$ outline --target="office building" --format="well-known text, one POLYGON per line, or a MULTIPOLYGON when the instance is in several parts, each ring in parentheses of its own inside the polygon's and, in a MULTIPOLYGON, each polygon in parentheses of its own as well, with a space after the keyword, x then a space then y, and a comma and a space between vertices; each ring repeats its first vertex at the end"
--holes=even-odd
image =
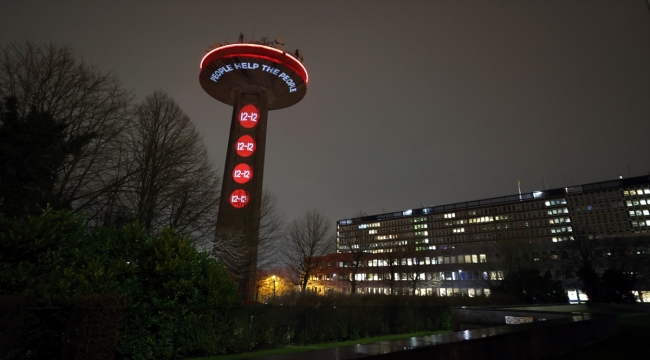
MULTIPOLYGON (((463 294, 469 296, 488 294, 490 281, 500 281, 515 262, 520 266, 534 266, 551 273, 553 278, 562 281, 572 301, 587 299, 579 290, 579 284, 575 274, 577 251, 570 246, 577 241, 588 241, 596 270, 601 271, 614 265, 626 271, 638 271, 638 263, 650 256, 650 176, 641 176, 582 185, 444 205, 421 208, 341 220, 337 222, 337 253, 322 257, 321 267, 311 275, 310 290, 324 293, 330 291, 351 292, 354 281, 358 293, 433 295, 463 294), (352 255, 362 253, 361 268, 353 267, 356 258, 352 255)), ((640 289, 635 293, 650 301, 650 293, 640 289)))

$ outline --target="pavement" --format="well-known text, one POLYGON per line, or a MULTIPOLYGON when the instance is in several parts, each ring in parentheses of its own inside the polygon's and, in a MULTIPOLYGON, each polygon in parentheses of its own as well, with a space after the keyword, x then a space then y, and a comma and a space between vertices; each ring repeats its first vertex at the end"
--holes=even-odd
POLYGON ((482 338, 506 334, 520 331, 521 327, 504 326, 494 327, 468 330, 443 334, 439 334, 395 340, 364 344, 360 344, 327 349, 322 349, 296 353, 272 355, 258 358, 256 360, 340 360, 361 358, 390 353, 398 356, 403 351, 406 359, 410 350, 424 348, 436 345, 465 341, 482 338))

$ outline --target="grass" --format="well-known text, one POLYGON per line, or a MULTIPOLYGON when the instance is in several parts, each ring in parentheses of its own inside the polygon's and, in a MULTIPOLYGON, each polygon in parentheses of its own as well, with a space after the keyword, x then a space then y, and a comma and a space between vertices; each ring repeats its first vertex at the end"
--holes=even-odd
POLYGON ((418 332, 403 334, 388 335, 376 337, 372 337, 346 341, 328 343, 314 344, 302 346, 292 346, 281 348, 265 350, 254 352, 244 353, 232 355, 226 355, 201 358, 196 358, 194 359, 209 360, 235 360, 252 359, 272 355, 285 354, 340 347, 361 344, 366 344, 384 341, 397 340, 428 335, 446 333, 451 331, 440 331, 438 332, 418 332))

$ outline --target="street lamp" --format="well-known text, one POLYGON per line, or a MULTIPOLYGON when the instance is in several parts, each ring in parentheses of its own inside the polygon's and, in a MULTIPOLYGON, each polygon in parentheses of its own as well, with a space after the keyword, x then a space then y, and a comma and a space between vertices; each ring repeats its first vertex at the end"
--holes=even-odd
POLYGON ((276 294, 276 276, 274 275, 272 276, 273 282, 273 295, 275 298, 276 294))

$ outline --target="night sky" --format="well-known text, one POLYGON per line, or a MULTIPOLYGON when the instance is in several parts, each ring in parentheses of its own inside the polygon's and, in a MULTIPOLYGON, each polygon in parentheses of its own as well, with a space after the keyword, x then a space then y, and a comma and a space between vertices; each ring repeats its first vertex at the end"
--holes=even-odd
POLYGON ((79 57, 105 71, 113 71, 140 100, 159 88, 169 93, 191 118, 202 134, 214 165, 223 169, 232 108, 213 100, 198 84, 199 62, 211 43, 235 40, 240 31, 249 38, 284 36, 290 49, 302 48, 310 79, 306 97, 291 108, 269 112, 264 186, 276 194, 282 211, 290 220, 310 209, 318 209, 333 221, 356 216, 361 211, 372 214, 514 194, 520 178, 522 192, 649 174, 650 170, 650 13, 646 0, 610 1, 132 1, 0 1, 0 43, 26 41, 73 45, 79 57))

